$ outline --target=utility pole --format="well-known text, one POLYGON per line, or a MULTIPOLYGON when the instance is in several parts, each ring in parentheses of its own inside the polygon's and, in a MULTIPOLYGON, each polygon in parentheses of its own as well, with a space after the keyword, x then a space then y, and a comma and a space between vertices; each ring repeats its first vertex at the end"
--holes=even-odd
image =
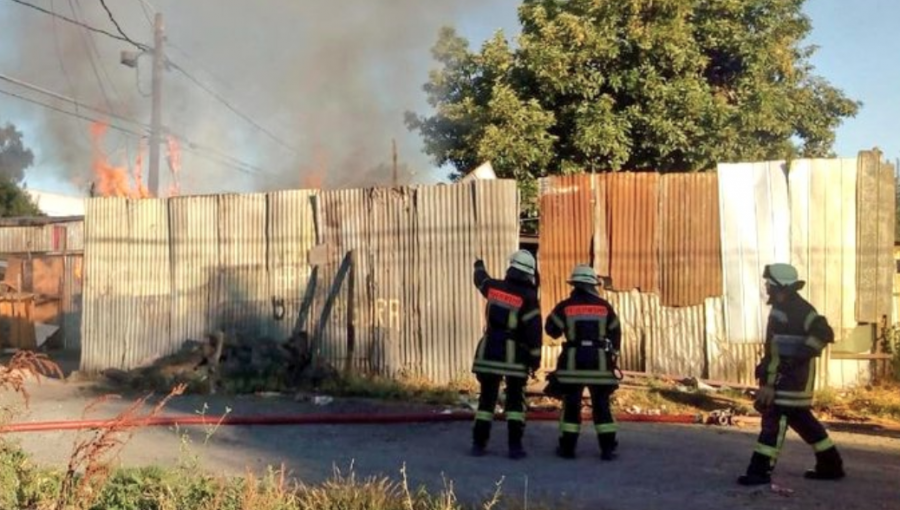
POLYGON ((152 76, 152 97, 151 131, 148 179, 148 188, 153 197, 159 197, 159 172, 162 123, 161 117, 162 109, 162 79, 165 67, 164 44, 164 29, 162 13, 155 13, 152 76))
POLYGON ((392 138, 392 162, 393 160, 392 169, 392 185, 394 188, 398 187, 398 160, 396 140, 392 138))

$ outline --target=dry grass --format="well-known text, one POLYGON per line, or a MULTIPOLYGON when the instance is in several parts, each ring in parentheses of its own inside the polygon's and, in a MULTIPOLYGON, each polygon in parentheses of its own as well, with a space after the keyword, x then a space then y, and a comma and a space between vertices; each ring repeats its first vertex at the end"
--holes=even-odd
POLYGON ((422 378, 402 375, 394 379, 373 375, 348 375, 324 381, 318 390, 329 395, 351 397, 358 397, 442 405, 451 405, 458 404, 461 394, 477 392, 477 387, 472 383, 462 382, 452 383, 448 385, 437 385, 422 378))
MULTIPOLYGON (((116 455, 132 437, 136 429, 144 425, 148 419, 160 414, 170 399, 182 394, 186 388, 182 385, 175 388, 146 413, 141 413, 150 395, 138 399, 113 419, 110 426, 92 431, 86 438, 77 439, 66 470, 62 478, 61 487, 55 510, 64 510, 70 508, 89 508, 100 493, 112 471, 112 464, 116 455)), ((96 400, 85 408, 83 419, 93 409, 109 401, 113 396, 106 396, 96 400)))
POLYGON ((63 379, 63 373, 59 366, 43 354, 23 350, 16 353, 7 365, 0 365, 0 391, 5 392, 9 391, 21 395, 27 406, 30 400, 30 395, 27 390, 26 383, 29 378, 33 378, 40 383, 42 376, 47 377, 55 375, 63 379))
POLYGON ((900 423, 900 382, 886 382, 879 384, 856 388, 844 391, 828 389, 817 392, 814 405, 817 411, 837 419, 854 422, 866 422, 875 419, 886 419, 900 423))

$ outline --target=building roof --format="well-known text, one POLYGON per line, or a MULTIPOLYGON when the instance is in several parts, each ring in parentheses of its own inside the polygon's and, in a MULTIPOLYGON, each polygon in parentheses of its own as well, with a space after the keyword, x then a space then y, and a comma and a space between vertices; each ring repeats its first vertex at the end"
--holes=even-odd
POLYGON ((85 198, 41 191, 29 189, 26 191, 32 198, 44 214, 54 217, 60 217, 83 216, 85 209, 85 198))

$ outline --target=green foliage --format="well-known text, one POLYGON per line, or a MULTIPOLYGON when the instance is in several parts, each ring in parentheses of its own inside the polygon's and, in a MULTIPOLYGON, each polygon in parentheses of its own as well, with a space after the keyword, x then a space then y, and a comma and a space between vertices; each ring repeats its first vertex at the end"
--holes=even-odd
POLYGON ((33 154, 29 149, 25 147, 22 141, 22 133, 17 130, 12 124, 7 123, 5 126, 0 126, 0 178, 6 179, 15 183, 21 182, 24 177, 24 171, 32 165, 34 158, 33 154))
POLYGON ((685 171, 711 169, 717 162, 830 155, 835 129, 844 118, 855 115, 860 106, 813 72, 809 58, 815 49, 801 44, 812 28, 802 9, 804 0, 524 0, 519 9, 521 33, 513 46, 500 31, 476 52, 451 28, 442 29, 432 53, 441 68, 432 71, 425 88, 433 115, 406 114, 407 127, 422 134, 426 150, 437 164, 453 166, 455 179, 489 159, 500 177, 518 179, 526 202, 535 197, 535 177, 584 171, 632 170, 685 171))
POLYGON ((0 177, 0 217, 41 216, 45 216, 29 195, 20 187, 15 183, 4 177, 0 177))

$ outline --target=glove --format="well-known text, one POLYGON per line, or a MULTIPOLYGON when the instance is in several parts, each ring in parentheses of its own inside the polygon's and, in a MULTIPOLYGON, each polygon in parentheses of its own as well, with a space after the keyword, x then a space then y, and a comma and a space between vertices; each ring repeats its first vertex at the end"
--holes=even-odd
POLYGON ((770 408, 774 404, 775 392, 774 387, 770 385, 765 385, 760 387, 755 398, 754 407, 757 411, 762 412, 770 408))

